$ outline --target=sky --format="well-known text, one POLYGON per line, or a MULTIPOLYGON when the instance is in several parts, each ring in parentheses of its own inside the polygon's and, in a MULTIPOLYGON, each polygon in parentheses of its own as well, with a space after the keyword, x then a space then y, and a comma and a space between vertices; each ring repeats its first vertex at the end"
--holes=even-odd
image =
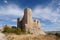
POLYGON ((24 14, 24 9, 27 8, 31 8, 32 9, 32 13, 33 19, 37 19, 40 20, 41 28, 45 31, 60 31, 60 0, 0 0, 0 27, 1 27, 6 24, 12 26, 16 26, 17 24, 17 19, 18 17, 22 18, 24 14))

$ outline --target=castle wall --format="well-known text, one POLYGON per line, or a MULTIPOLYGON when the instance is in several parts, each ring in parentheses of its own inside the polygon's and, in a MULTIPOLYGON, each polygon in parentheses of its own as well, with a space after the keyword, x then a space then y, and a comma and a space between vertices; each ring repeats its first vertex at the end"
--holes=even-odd
POLYGON ((26 29, 26 32, 31 31, 29 32, 34 34, 35 33, 40 33, 40 30, 43 34, 44 33, 40 27, 40 21, 38 20, 33 20, 32 17, 32 10, 30 8, 26 8, 24 11, 24 15, 22 19, 23 20, 19 19, 17 21, 17 27, 20 27, 22 29, 26 29))

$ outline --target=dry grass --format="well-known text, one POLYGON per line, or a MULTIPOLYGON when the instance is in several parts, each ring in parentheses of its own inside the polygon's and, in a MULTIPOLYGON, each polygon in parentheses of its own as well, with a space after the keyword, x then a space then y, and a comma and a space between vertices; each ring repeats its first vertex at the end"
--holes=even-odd
POLYGON ((7 36, 9 40, 56 40, 56 36, 52 35, 31 35, 31 34, 19 35, 12 34, 7 36))

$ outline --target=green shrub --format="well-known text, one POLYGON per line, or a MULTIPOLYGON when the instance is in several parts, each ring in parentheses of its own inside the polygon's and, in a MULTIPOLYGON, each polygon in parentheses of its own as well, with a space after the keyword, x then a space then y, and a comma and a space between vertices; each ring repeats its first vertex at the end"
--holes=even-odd
POLYGON ((60 37, 60 34, 58 33, 54 34, 58 37, 60 37))
POLYGON ((25 29, 21 29, 21 32, 25 34, 26 30, 25 32, 25 29))
POLYGON ((52 33, 47 33, 47 35, 55 35, 52 33))
POLYGON ((13 26, 11 27, 16 29, 18 27, 15 26, 13 26))
POLYGON ((9 26, 5 25, 3 29, 3 33, 4 32, 10 33, 11 32, 11 28, 9 26))
POLYGON ((16 34, 20 34, 21 33, 21 29, 20 28, 16 28, 15 32, 16 34))
POLYGON ((3 29, 3 33, 11 33, 20 34, 21 33, 21 29, 19 28, 14 27, 10 27, 6 25, 5 25, 3 29))
POLYGON ((14 26, 10 27, 6 25, 5 25, 3 29, 3 33, 12 33, 19 34, 24 33, 25 35, 25 29, 22 29, 21 31, 21 29, 14 26))

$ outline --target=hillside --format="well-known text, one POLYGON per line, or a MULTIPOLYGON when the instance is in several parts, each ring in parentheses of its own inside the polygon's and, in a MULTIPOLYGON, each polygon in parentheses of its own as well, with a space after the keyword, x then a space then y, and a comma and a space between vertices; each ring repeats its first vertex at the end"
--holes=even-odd
POLYGON ((53 35, 33 35, 29 34, 21 35, 15 35, 11 34, 7 36, 9 40, 56 40, 57 37, 53 35))
POLYGON ((39 35, 27 34, 22 34, 18 35, 13 33, 9 33, 5 34, 4 32, 4 34, 0 32, 0 40, 57 40, 55 39, 60 40, 59 38, 58 38, 54 35, 39 35))
POLYGON ((58 36, 52 35, 38 35, 26 34, 22 34, 18 35, 14 34, 4 34, 0 32, 0 40, 60 40, 60 38, 56 37, 58 36))
POLYGON ((0 40, 7 40, 7 37, 4 35, 6 34, 0 33, 0 40))

